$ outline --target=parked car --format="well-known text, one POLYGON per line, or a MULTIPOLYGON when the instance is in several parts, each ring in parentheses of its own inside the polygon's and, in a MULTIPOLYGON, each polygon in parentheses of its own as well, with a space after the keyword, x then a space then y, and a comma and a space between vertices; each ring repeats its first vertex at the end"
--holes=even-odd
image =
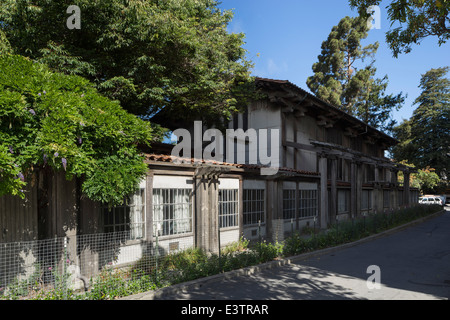
POLYGON ((419 198, 419 203, 422 204, 427 204, 431 205, 435 204, 443 206, 443 202, 441 198, 437 197, 425 196, 427 197, 423 197, 419 198))

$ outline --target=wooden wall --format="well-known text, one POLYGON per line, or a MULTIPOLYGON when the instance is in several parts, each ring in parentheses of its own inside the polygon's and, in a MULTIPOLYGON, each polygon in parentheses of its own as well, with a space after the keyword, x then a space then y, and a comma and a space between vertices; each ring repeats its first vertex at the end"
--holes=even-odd
POLYGON ((38 222, 37 199, 37 190, 36 186, 30 186, 24 191, 26 198, 22 199, 18 196, 0 196, 0 243, 11 242, 37 240, 38 236, 38 222))

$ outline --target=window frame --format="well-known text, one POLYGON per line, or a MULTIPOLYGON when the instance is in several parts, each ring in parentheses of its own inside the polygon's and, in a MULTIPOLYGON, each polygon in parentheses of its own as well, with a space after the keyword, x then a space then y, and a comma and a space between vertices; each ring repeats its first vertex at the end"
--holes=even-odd
POLYGON ((178 237, 192 234, 194 229, 193 198, 193 193, 192 188, 184 187, 186 188, 179 188, 159 187, 153 189, 152 195, 153 199, 152 204, 152 213, 153 225, 155 229, 153 236, 156 237, 159 228, 160 230, 158 236, 165 237, 178 237), (189 200, 188 201, 176 202, 175 198, 183 197, 187 196, 189 200), (182 217, 176 217, 177 211, 181 205, 182 217), (183 231, 178 231, 184 228, 177 225, 187 224, 189 226, 183 231), (162 219, 156 216, 157 212, 162 210, 162 219), (161 197, 163 202, 156 201, 156 196, 161 197), (173 199, 172 202, 167 202, 167 195, 169 199, 173 199), (187 218, 183 216, 187 213, 187 218), (187 212, 184 211, 187 206, 187 212), (156 208, 160 206, 160 210, 156 208))
POLYGON ((146 239, 146 203, 146 188, 141 184, 141 185, 136 192, 131 195, 126 197, 122 204, 118 206, 110 207, 106 204, 102 204, 100 208, 101 212, 102 225, 104 233, 124 233, 124 240, 130 241, 135 240, 142 240, 146 239), (141 209, 136 213, 141 215, 141 222, 132 222, 132 208, 136 208, 138 205, 141 209), (141 200, 140 204, 130 204, 134 196, 140 196, 141 200), (122 215, 122 219, 119 215, 118 214, 122 215))
POLYGON ((349 189, 338 189, 337 192, 337 214, 346 214, 350 213, 350 199, 351 193, 349 189), (344 210, 341 210, 342 206, 341 208, 342 205, 340 201, 343 198, 339 195, 343 193, 344 193, 344 198, 343 196, 344 202, 344 210))
POLYGON ((235 228, 239 228, 239 189, 233 188, 222 188, 218 190, 218 209, 219 225, 219 229, 235 228))
POLYGON ((364 189, 362 190, 361 201, 361 211, 370 211, 374 208, 371 207, 373 206, 372 202, 373 190, 368 189, 364 189), (365 200, 364 194, 367 193, 367 207, 364 207, 364 198, 365 200))
POLYGON ((283 215, 283 219, 286 220, 296 219, 297 214, 296 213, 296 205, 297 197, 296 190, 294 189, 283 189, 283 209, 282 211, 283 215))
POLYGON ((384 189, 383 192, 383 209, 390 208, 391 204, 391 190, 389 189, 384 189))
POLYGON ((298 219, 312 218, 318 215, 318 190, 316 189, 299 189, 298 192, 298 219), (309 195, 309 197, 303 197, 303 195, 309 195), (302 203, 307 205, 302 207, 302 203), (309 212, 309 215, 308 213, 304 214, 303 212, 309 212))
POLYGON ((255 225, 259 223, 264 224, 266 220, 266 206, 265 189, 249 189, 243 189, 243 222, 244 226, 255 225))

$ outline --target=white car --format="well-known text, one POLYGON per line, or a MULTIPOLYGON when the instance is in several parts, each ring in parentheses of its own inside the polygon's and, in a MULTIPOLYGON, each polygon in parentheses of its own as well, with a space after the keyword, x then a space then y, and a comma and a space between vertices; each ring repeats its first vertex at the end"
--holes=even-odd
POLYGON ((439 205, 443 205, 443 202, 441 198, 437 197, 423 197, 419 198, 419 203, 422 204, 428 204, 432 205, 435 204, 439 205))

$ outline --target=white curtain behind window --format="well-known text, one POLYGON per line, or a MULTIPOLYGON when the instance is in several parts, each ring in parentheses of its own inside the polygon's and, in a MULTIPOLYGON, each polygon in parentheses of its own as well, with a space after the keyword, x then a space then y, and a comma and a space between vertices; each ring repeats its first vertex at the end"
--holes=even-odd
POLYGON ((156 227, 159 223, 162 231, 161 235, 170 235, 188 233, 192 231, 191 193, 191 189, 154 189, 153 194, 153 220, 156 227))
POLYGON ((191 217, 190 194, 190 190, 186 189, 176 189, 175 192, 175 214, 174 221, 175 219, 174 233, 179 234, 191 232, 191 217))
POLYGON ((130 203, 130 231, 132 239, 139 239, 143 238, 143 228, 145 219, 144 217, 145 213, 144 211, 145 205, 144 207, 145 195, 145 189, 141 189, 132 196, 130 203))
MULTIPOLYGON (((164 203, 163 190, 161 189, 154 189, 153 192, 153 222, 156 228, 157 228, 158 224, 162 226, 164 215, 164 203)), ((156 229, 153 231, 156 232, 156 229)))

